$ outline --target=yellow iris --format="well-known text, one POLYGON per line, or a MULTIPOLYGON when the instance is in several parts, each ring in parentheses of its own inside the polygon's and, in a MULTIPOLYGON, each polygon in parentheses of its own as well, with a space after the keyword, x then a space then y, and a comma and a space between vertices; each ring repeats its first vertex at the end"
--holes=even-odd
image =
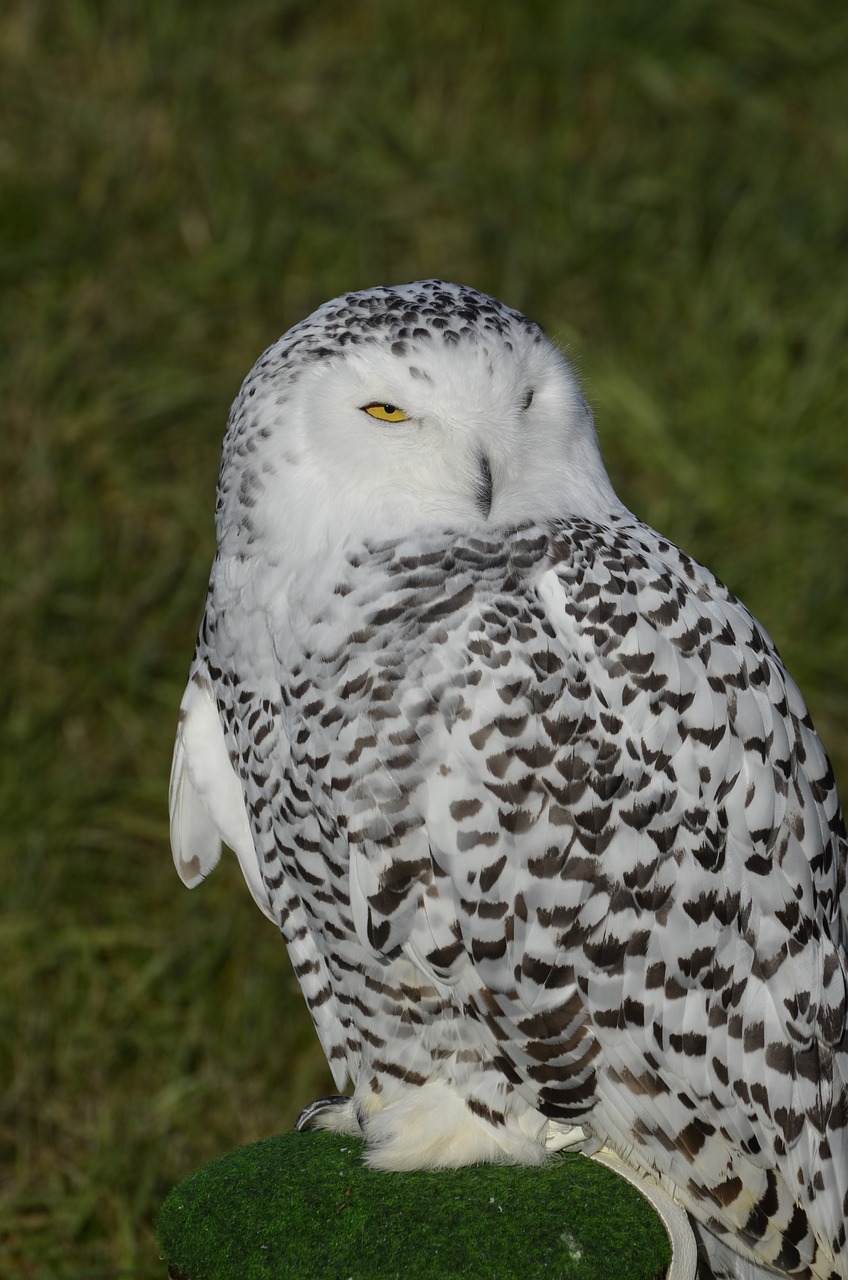
POLYGON ((367 405, 363 406, 364 411, 372 417, 381 421, 395 423, 407 420, 407 415, 400 409, 393 405, 380 403, 372 403, 367 405))

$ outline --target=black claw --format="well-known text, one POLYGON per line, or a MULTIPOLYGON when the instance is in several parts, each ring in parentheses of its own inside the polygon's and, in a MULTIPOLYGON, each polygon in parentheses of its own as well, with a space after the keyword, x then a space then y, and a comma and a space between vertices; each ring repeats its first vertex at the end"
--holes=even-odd
POLYGON ((343 1095, 332 1095, 314 1101, 306 1106, 300 1114, 295 1124, 295 1131, 299 1132, 309 1128, 323 1111, 349 1103, 350 1098, 343 1095))

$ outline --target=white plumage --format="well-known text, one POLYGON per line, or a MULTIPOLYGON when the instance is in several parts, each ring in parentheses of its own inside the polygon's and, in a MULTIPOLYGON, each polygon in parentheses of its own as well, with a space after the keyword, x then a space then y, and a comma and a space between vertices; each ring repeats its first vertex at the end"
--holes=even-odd
POLYGON ((604 472, 590 414, 565 361, 533 322, 472 289, 431 281, 346 295, 321 308, 265 352, 243 385, 229 420, 217 500, 218 550, 177 736, 171 785, 172 847, 182 879, 193 886, 216 864, 222 839, 234 849, 256 902, 280 928, 339 1088, 352 1081, 351 1098, 330 1100, 319 1121, 365 1135, 373 1165, 387 1170, 497 1160, 535 1162, 560 1145, 606 1146, 665 1185, 695 1218, 716 1275, 788 1274, 806 1280, 848 1278, 848 1014, 846 1010, 846 838, 829 764, 798 692, 761 627, 718 580, 624 509, 604 472))

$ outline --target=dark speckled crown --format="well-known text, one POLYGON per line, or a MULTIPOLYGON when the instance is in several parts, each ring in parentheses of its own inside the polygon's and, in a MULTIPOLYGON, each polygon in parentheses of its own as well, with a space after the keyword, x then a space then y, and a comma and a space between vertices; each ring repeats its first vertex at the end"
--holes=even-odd
MULTIPOLYGON (((436 280, 428 280, 397 286, 381 286, 345 294, 324 304, 303 321, 296 325, 265 354, 269 362, 295 364, 338 355, 350 347, 376 341, 397 356, 406 356, 409 341, 440 341, 446 345, 496 336, 511 350, 511 338, 520 334, 535 341, 543 341, 545 335, 540 326, 517 311, 470 287, 436 280)), ((264 356, 257 367, 263 367, 264 356)))

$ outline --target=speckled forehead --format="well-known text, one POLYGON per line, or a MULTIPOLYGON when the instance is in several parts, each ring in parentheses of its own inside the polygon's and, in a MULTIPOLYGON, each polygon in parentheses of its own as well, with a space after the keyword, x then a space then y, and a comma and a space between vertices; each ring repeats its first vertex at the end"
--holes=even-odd
MULTIPOLYGON (((511 337, 542 335, 539 327, 522 315, 491 298, 467 287, 446 285, 436 281, 394 288, 378 288, 345 295, 322 308, 323 330, 343 343, 345 334, 361 337, 379 335, 381 341, 396 344, 439 338, 445 342, 483 340, 494 335, 507 340, 511 337)), ((404 355, 405 350, 396 350, 393 354, 404 355)))
POLYGON ((511 350, 515 344, 537 344, 546 341, 542 328, 518 312, 471 288, 434 281, 395 287, 380 287, 346 294, 327 303, 291 330, 260 359, 254 371, 258 378, 286 369, 294 380, 302 367, 343 353, 352 348, 376 344, 398 358, 409 358, 414 370, 416 353, 422 354, 428 344, 440 347, 484 345, 495 340, 511 350))

